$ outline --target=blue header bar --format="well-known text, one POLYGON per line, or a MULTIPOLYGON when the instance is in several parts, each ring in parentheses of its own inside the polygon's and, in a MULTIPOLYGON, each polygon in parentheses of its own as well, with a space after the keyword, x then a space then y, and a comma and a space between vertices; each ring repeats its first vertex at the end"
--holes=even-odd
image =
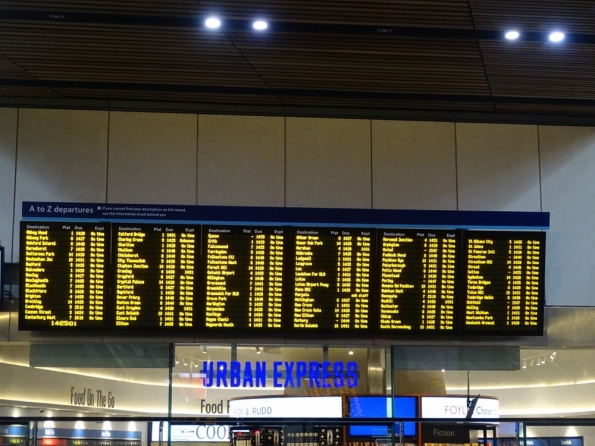
POLYGON ((550 214, 546 212, 519 212, 419 210, 355 209, 264 207, 204 206, 131 204, 80 203, 44 202, 23 202, 22 215, 23 220, 38 220, 128 222, 132 221, 182 223, 222 223, 235 224, 252 223, 278 225, 354 226, 363 227, 400 227, 470 229, 508 229, 545 230, 550 228, 550 214))

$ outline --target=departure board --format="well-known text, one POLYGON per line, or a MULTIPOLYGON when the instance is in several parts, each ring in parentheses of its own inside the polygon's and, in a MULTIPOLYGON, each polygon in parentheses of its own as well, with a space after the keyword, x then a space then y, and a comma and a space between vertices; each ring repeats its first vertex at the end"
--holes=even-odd
POLYGON ((247 329, 251 331, 278 330, 282 329, 283 309, 282 305, 285 250, 288 229, 279 227, 203 226, 203 258, 204 276, 202 305, 204 313, 204 327, 207 331, 214 330, 231 331, 241 329, 247 329))
POLYGON ((194 319, 194 301, 196 282, 196 260, 200 245, 200 226, 149 224, 114 224, 112 231, 113 273, 114 317, 113 324, 117 327, 128 327, 132 329, 142 329, 162 327, 167 328, 189 329, 193 327, 194 319))
POLYGON ((370 326, 370 308, 372 260, 375 243, 375 231, 371 229, 295 228, 293 234, 294 253, 293 322, 293 329, 302 330, 368 330, 370 326))
POLYGON ((41 330, 55 327, 86 328, 103 328, 105 319, 104 312, 106 295, 108 290, 107 279, 109 260, 109 225, 47 222, 21 222, 21 256, 19 329, 28 330, 41 330))
POLYGON ((457 231, 391 230, 379 229, 379 328, 382 333, 399 332, 421 332, 456 333, 458 309, 456 304, 457 296, 457 286, 456 277, 459 266, 459 236, 457 231))
POLYGON ((467 232, 464 244, 464 318, 461 331, 466 334, 541 335, 543 331, 545 235, 543 232, 467 232))

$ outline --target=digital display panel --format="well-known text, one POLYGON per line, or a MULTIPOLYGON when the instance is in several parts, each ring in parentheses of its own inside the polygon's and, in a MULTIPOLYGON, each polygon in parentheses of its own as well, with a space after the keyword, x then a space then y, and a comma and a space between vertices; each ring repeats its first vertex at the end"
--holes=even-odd
POLYGON ((199 249, 200 235, 200 226, 149 224, 113 224, 113 232, 114 318, 113 323, 116 327, 143 328, 155 328, 159 327, 185 329, 193 328, 194 320, 194 300, 196 284, 196 260, 199 249))
POLYGON ((342 330, 368 330, 370 326, 370 314, 371 278, 373 255, 373 249, 375 245, 375 231, 371 229, 294 228, 293 235, 294 257, 293 268, 294 276, 292 325, 294 329, 342 330))
POLYGON ((379 301, 379 328, 383 333, 398 332, 425 332, 456 333, 458 309, 456 303, 457 284, 456 277, 459 266, 459 235, 458 231, 392 230, 379 229, 379 301))
POLYGON ((49 329, 53 327, 100 328, 104 327, 105 317, 105 302, 108 290, 107 279, 109 260, 109 225, 104 224, 40 222, 22 222, 21 227, 21 255, 19 329, 49 329))
POLYGON ((198 225, 150 223, 87 223, 26 221, 21 223, 19 330, 40 330, 67 327, 148 331, 157 328, 201 333, 237 334, 238 330, 297 338, 310 334, 397 337, 407 334, 518 335, 543 335, 545 232, 523 232, 279 226, 249 225, 198 225))
POLYGON ((466 232, 464 243, 464 289, 463 293, 464 305, 464 313, 462 331, 467 334, 490 334, 541 335, 543 328, 545 239, 544 232, 478 232, 466 232))
POLYGON ((283 293, 285 248, 288 229, 280 227, 203 226, 203 251, 204 285, 203 289, 204 325, 206 330, 231 330, 235 329, 266 330, 282 330, 283 310, 283 293))
MULTIPOLYGON (((395 396, 394 399, 393 416, 396 418, 417 418, 417 397, 413 396, 395 396)), ((417 433, 417 422, 403 422, 403 436, 415 436, 417 433)), ((399 423, 395 423, 395 436, 400 436, 400 428, 399 423)))
MULTIPOLYGON (((393 400, 386 397, 380 396, 353 396, 349 398, 350 418, 383 418, 387 417, 388 411, 388 406, 393 400)), ((394 403, 393 414, 394 418, 417 418, 417 397, 411 396, 394 396, 394 403)), ((385 437, 389 435, 388 423, 385 425, 354 425, 349 427, 349 434, 353 437, 358 437, 362 436, 367 437, 385 437)), ((416 436, 416 422, 403 422, 403 436, 416 436)), ((400 436, 400 427, 399 423, 395 423, 394 428, 394 436, 400 436)))

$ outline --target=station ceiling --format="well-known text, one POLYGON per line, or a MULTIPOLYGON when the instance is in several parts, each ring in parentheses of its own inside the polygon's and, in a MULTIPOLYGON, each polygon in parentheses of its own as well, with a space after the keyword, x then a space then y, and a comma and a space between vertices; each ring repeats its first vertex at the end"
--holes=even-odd
POLYGON ((0 98, 4 103, 11 98, 48 99, 123 100, 232 105, 472 112, 550 115, 595 115, 595 3, 591 0, 144 0, 4 0, 0 6, 0 98), (213 14, 222 19, 220 29, 210 30, 203 21, 213 14), (565 32, 565 40, 555 44, 547 39, 551 31, 565 32), (268 29, 258 32, 251 27, 254 19, 268 20, 268 29), (504 38, 505 31, 516 29, 521 36, 513 42, 504 38))

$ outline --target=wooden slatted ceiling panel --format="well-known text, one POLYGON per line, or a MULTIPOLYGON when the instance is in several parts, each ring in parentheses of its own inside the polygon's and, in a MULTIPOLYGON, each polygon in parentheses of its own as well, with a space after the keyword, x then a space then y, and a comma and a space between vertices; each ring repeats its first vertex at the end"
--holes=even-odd
POLYGON ((431 27, 472 29, 473 25, 470 15, 467 0, 279 0, 199 0, 209 13, 217 13, 227 18, 252 19, 260 15, 269 20, 276 21, 315 23, 367 24, 387 26, 431 27))
POLYGON ((120 14, 147 15, 180 16, 196 15, 204 12, 198 1, 194 0, 48 0, 2 0, 2 9, 49 11, 60 13, 71 12, 97 13, 120 14))
POLYGON ((107 82, 167 83, 201 85, 227 85, 247 87, 267 87, 246 61, 223 35, 194 30, 168 28, 124 27, 105 25, 89 25, 81 26, 70 24, 11 22, 0 22, 0 52, 37 78, 43 80, 107 82))
POLYGON ((538 43, 520 42, 511 45, 506 42, 490 41, 482 41, 481 46, 487 74, 492 92, 496 96, 540 97, 547 98, 582 98, 595 99, 595 46, 574 44, 562 47, 554 48, 550 45, 538 43))
POLYGON ((17 65, 12 61, 4 56, 0 56, 0 79, 33 79, 33 77, 27 72, 17 65))
POLYGON ((474 21, 477 29, 499 30, 514 26, 525 31, 536 31, 540 32, 550 31, 555 27, 559 27, 568 32, 576 33, 595 34, 595 2, 591 0, 469 0, 474 21))
POLYGON ((263 39, 250 33, 227 33, 230 38, 268 85, 274 88, 286 88, 370 91, 488 95, 489 91, 478 47, 475 41, 458 41, 443 39, 429 39, 377 36, 357 36, 277 34, 275 38, 263 39))
POLYGON ((154 14, 170 16, 197 15, 205 12, 221 14, 224 18, 251 19, 258 15, 265 16, 268 20, 313 23, 332 23, 435 27, 472 29, 473 25, 469 12, 467 0, 271 0, 91 0, 55 0, 51 1, 33 0, 4 0, 3 7, 7 9, 52 11, 59 12, 90 12, 139 15, 154 14))

